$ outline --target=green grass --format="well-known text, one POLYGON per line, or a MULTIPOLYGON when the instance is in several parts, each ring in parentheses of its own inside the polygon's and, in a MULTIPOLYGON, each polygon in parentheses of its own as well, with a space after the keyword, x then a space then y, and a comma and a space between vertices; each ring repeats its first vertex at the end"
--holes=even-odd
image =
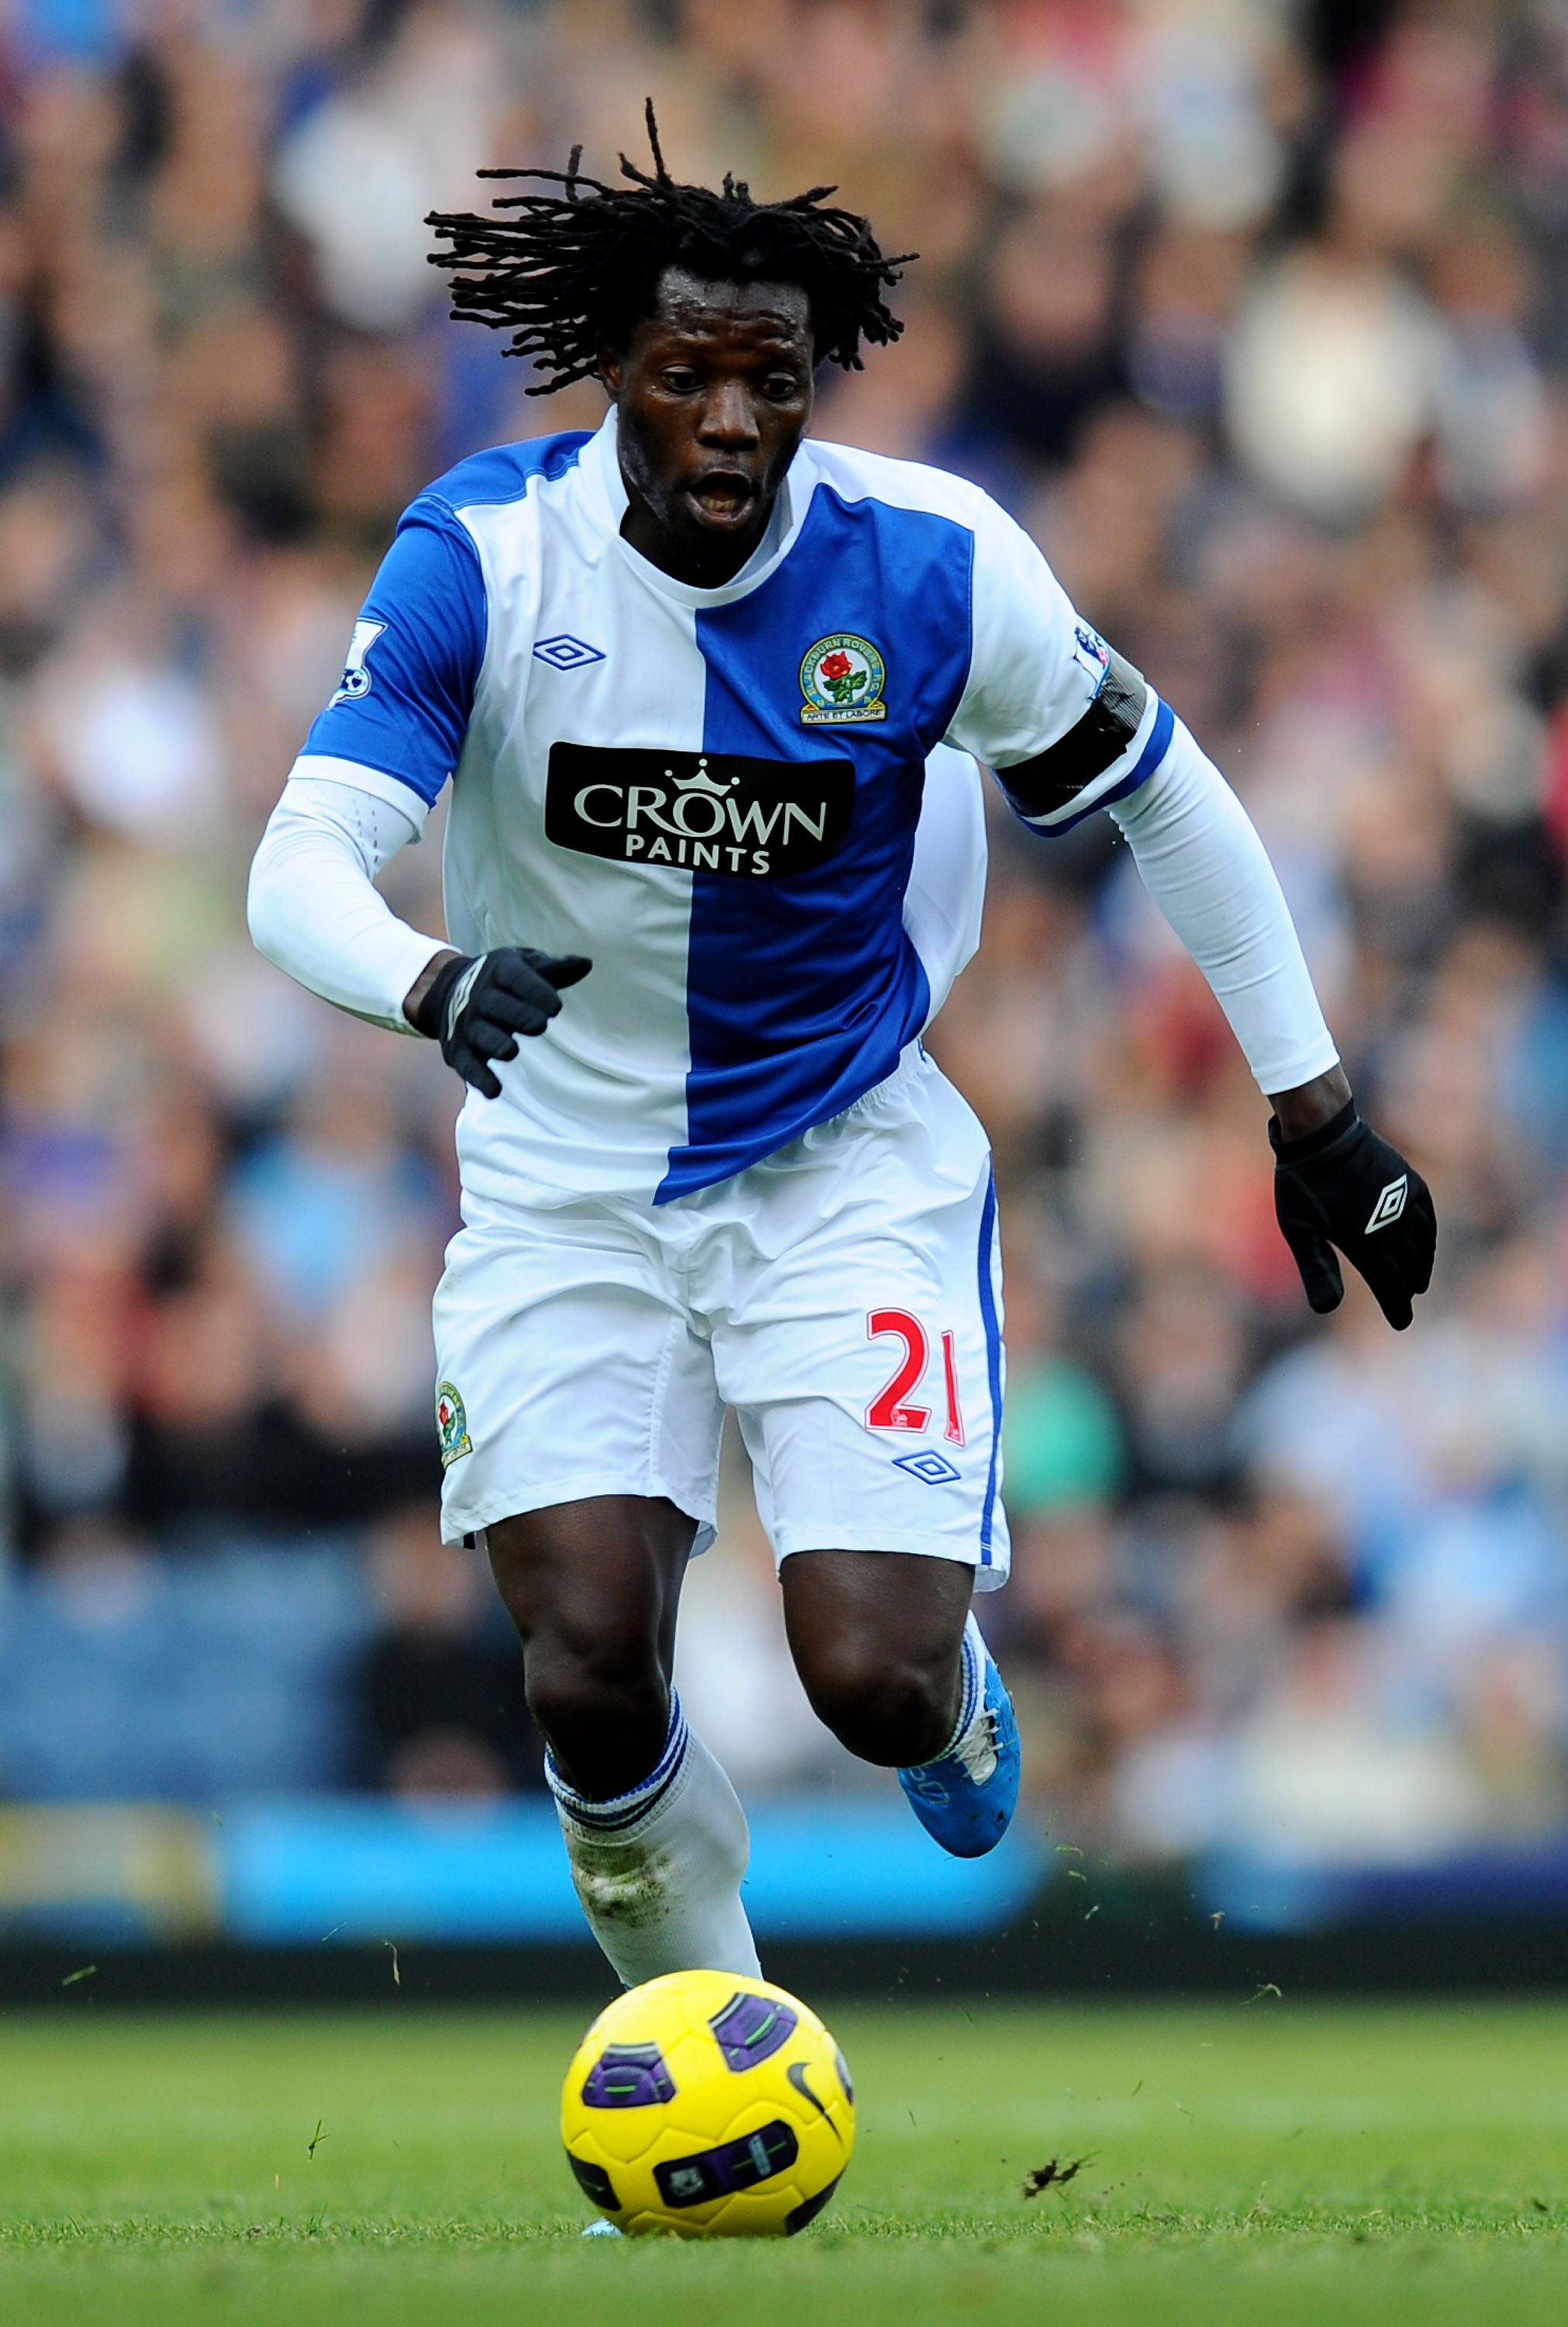
POLYGON ((861 2137, 834 2212, 789 2245, 580 2241, 584 2212, 557 2152, 555 2095, 583 2014, 128 2019, 95 2011, 0 2022, 0 2317, 8 2326, 488 2327, 562 2320, 575 2327, 911 2327, 911 2322, 1061 2322, 1061 2327, 1360 2327, 1360 2322, 1561 2327, 1568 2318, 1568 2006, 1313 2007, 1266 1996, 1227 2007, 1035 2010, 975 2005, 830 2014, 857 2075, 861 2137), (1051 2156, 1091 2160, 1065 2189, 1022 2200, 1022 2176, 1051 2156))

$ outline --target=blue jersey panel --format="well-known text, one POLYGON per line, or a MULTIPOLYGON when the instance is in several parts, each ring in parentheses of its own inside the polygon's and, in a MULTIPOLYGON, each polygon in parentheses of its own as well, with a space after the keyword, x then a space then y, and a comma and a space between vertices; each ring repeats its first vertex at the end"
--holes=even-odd
POLYGON ((576 463, 585 435, 576 433, 487 451, 464 461, 417 498, 405 514, 357 622, 342 681, 329 705, 312 725, 303 751, 373 768, 406 782, 427 803, 434 803, 462 753, 487 640, 488 615, 482 572, 473 539, 453 512, 462 508, 520 499, 537 476, 558 476, 576 463))
POLYGON ((536 477, 554 481, 578 464, 583 447, 592 440, 592 432, 573 430, 490 448, 465 458, 432 484, 421 499, 434 497, 454 509, 522 499, 536 477))
POLYGON ((837 851, 816 869, 767 881, 694 874, 687 963, 687 1145, 673 1151, 657 1201, 666 1201, 737 1173, 854 1102, 887 1076, 929 1014, 929 986, 901 922, 928 752, 947 730, 966 685, 970 663, 973 534, 949 519, 817 490, 793 551, 769 580, 742 600, 697 614, 697 642, 707 666, 704 748, 796 762, 841 757, 854 768, 855 793, 848 833, 837 851), (862 689, 846 722, 820 677, 826 656, 882 675, 862 689))
POLYGON ((477 551, 451 512, 422 497, 406 514, 363 606, 340 687, 309 730, 303 752, 359 763, 400 779, 429 804, 437 798, 461 752, 486 640, 485 594, 477 551))

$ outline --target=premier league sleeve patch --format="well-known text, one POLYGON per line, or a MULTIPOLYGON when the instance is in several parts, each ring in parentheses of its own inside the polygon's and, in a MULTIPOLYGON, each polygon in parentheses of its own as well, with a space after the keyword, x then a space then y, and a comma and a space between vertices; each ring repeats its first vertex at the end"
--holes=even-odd
POLYGON ((463 1401, 456 1388, 448 1380, 439 1384, 436 1396, 435 1409, 441 1460, 443 1470, 462 1457, 473 1453, 472 1444, 468 1429, 463 1401))
POLYGON ((855 634, 835 634, 816 641, 803 659, 798 681, 805 700, 799 715, 803 724, 845 724, 885 721, 888 710, 882 697, 887 673, 882 654, 868 640, 855 634))
POLYGON ((1103 685, 1110 668, 1111 650, 1103 637, 1081 622, 1075 624, 1073 659, 1095 679, 1097 694, 1103 685))

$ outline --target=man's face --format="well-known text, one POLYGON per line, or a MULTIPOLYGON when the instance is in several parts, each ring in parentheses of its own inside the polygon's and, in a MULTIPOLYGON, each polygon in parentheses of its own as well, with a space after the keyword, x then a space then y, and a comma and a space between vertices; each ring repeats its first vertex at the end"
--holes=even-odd
POLYGON ((625 350, 602 352, 601 373, 618 407, 620 461, 632 504, 622 531, 640 552, 677 577, 701 586, 716 586, 737 573, 761 540, 780 484, 810 419, 813 399, 813 350, 807 299, 798 286, 710 283, 672 267, 662 278, 655 314, 634 328, 625 350))

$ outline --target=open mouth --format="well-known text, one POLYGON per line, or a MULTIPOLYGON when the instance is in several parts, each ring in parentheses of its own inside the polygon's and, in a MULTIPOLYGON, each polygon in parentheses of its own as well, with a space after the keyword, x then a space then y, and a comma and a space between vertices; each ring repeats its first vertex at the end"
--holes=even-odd
POLYGON ((748 479, 735 472, 722 472, 702 476, 686 488, 687 496, 701 518, 709 524, 732 527, 750 514, 756 499, 755 488, 748 479))

